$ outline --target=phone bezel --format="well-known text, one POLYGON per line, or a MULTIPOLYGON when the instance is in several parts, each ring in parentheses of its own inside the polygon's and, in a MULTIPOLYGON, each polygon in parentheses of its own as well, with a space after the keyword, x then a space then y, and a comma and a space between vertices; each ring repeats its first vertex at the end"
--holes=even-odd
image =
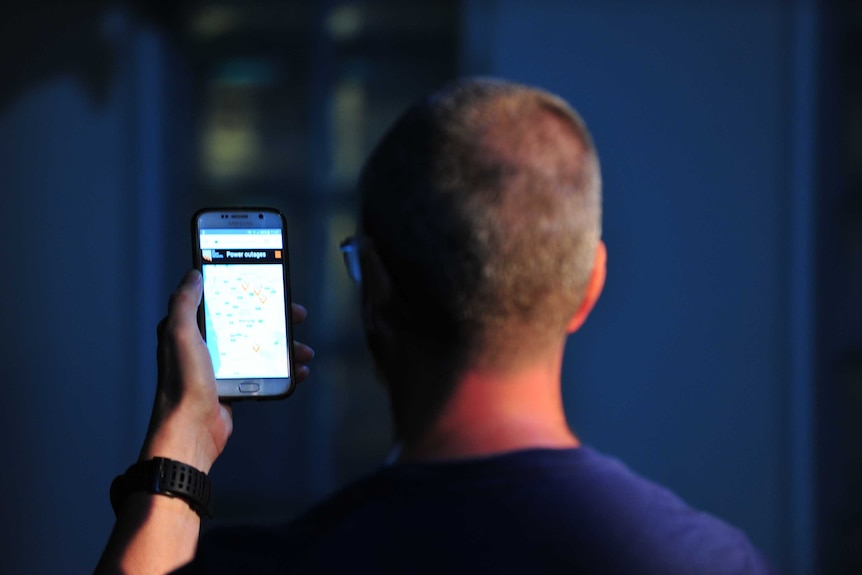
MULTIPOLYGON (((275 208, 263 207, 213 207, 197 210, 191 220, 191 229, 194 267, 203 273, 203 262, 201 257, 200 234, 201 229, 271 228, 275 222, 281 228, 283 252, 282 269, 285 303, 285 320, 287 335, 288 365, 289 374, 287 378, 242 378, 216 379, 220 401, 230 401, 248 399, 265 400, 286 398, 295 390, 295 372, 290 280, 287 223, 283 214, 275 208), (241 217, 246 215, 253 225, 244 226, 231 226, 226 222, 245 219, 241 217), (249 391, 241 390, 246 383, 258 387, 249 391), (214 222, 226 225, 212 225, 214 222), (259 218, 259 214, 263 214, 264 218, 259 218)), ((198 325, 203 338, 206 340, 206 330, 204 312, 204 293, 197 314, 198 325)))

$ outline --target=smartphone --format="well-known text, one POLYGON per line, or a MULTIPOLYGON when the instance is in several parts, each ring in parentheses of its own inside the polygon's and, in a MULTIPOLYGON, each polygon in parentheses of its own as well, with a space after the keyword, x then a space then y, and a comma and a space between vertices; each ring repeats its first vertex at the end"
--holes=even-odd
POLYGON ((203 279, 203 299, 198 311, 198 322, 211 356, 220 398, 227 400, 244 399, 277 399, 289 396, 295 388, 289 268, 286 220, 279 211, 271 208, 206 208, 195 213, 191 221, 194 266, 201 271, 203 279))

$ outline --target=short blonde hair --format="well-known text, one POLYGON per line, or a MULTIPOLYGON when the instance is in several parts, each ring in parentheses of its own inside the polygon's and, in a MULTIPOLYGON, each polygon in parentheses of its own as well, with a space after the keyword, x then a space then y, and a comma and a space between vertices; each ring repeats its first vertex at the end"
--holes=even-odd
POLYGON ((472 357, 512 352, 513 345, 544 345, 565 335, 566 325, 581 303, 594 262, 601 231, 601 183, 599 163, 592 139, 581 117, 562 99, 539 89, 494 79, 481 78, 458 81, 407 110, 375 149, 360 178, 361 228, 373 241, 397 295, 390 314, 397 327, 425 338, 445 341, 472 357))

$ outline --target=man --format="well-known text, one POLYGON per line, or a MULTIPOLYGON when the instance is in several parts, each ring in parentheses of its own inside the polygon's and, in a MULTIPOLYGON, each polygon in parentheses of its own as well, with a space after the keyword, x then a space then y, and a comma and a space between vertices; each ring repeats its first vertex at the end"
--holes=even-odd
MULTIPOLYGON (((605 284, 606 250, 601 238, 600 168, 591 138, 581 119, 560 99, 535 89, 494 80, 464 80, 411 107, 389 131, 367 162, 360 180, 360 231, 343 246, 362 290, 363 316, 368 345, 388 395, 401 451, 397 462, 350 486, 296 520, 279 527, 229 529, 212 533, 194 554, 200 520, 185 501, 136 491, 118 504, 118 523, 99 569, 162 573, 196 557, 182 573, 463 572, 659 573, 664 574, 771 573, 769 565, 742 533, 705 514, 692 510, 672 494, 581 444, 566 422, 561 395, 561 365, 567 335, 581 327, 605 284)), ((194 321, 201 290, 199 275, 191 271, 175 293, 161 331, 159 392, 141 460, 164 456, 207 472, 223 448, 231 430, 230 409, 218 403, 209 358, 194 321)), ((298 345, 299 361, 309 361, 311 350, 298 345)), ((305 310, 294 308, 295 319, 302 320, 305 310)))

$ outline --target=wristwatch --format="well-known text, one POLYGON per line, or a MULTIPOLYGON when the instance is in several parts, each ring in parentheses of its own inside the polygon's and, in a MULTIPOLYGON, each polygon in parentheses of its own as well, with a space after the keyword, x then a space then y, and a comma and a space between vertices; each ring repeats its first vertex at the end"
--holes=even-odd
POLYGON ((205 473, 186 464, 166 458, 156 457, 149 460, 138 462, 129 467, 125 473, 116 477, 111 484, 110 493, 111 506, 116 514, 127 497, 134 492, 145 492, 183 499, 200 516, 212 517, 214 496, 210 480, 205 473))

